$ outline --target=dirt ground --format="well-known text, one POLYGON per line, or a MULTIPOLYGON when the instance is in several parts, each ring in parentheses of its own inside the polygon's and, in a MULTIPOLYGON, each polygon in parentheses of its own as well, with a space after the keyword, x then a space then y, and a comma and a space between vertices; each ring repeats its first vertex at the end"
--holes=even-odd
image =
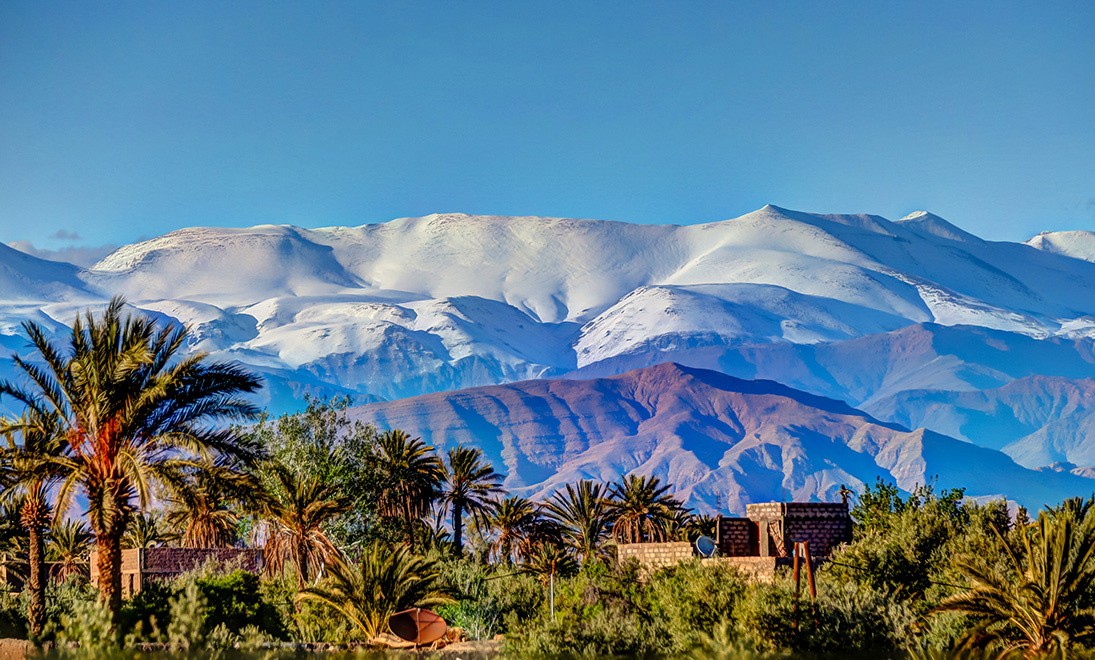
POLYGON ((0 660, 21 660, 26 657, 31 647, 30 643, 26 640, 5 638, 0 640, 0 660))

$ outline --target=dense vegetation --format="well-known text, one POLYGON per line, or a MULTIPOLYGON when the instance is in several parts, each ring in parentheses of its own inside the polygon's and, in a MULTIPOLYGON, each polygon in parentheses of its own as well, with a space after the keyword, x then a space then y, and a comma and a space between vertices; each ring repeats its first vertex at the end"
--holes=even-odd
POLYGON ((241 396, 258 387, 252 376, 200 355, 179 359, 186 332, 125 315, 118 300, 101 316, 81 319, 68 342, 54 345, 35 325, 25 327, 41 359, 20 361, 25 382, 0 384, 0 393, 24 404, 25 414, 2 422, 7 444, 0 457, 4 493, 0 541, 9 571, 25 567, 23 594, 0 597, 0 634, 50 644, 61 652, 106 654, 130 647, 214 654, 229 649, 276 649, 292 643, 365 644, 386 632, 388 615, 412 606, 432 607, 472 640, 504 635, 501 652, 512 656, 607 655, 746 657, 826 656, 903 657, 1083 655, 1095 646, 1095 500, 1070 500, 1030 517, 1021 509, 1012 517, 1003 502, 968 502, 960 490, 937 492, 928 485, 906 495, 884 480, 867 487, 854 499, 854 538, 817 571, 818 599, 799 598, 786 574, 769 583, 750 581, 725 564, 692 560, 649 576, 615 558, 619 543, 694 539, 713 530, 714 519, 688 512, 659 479, 632 474, 616 483, 578 481, 537 502, 503 490, 502 477, 475 447, 455 447, 445 453, 398 430, 381 432, 347 418, 348 400, 308 401, 304 412, 273 419, 257 413, 241 396), (262 547, 266 571, 259 577, 237 567, 209 564, 168 582, 152 582, 127 601, 121 597, 120 549, 166 545, 196 548, 262 547), (88 561, 97 561, 100 582, 89 584, 88 561))

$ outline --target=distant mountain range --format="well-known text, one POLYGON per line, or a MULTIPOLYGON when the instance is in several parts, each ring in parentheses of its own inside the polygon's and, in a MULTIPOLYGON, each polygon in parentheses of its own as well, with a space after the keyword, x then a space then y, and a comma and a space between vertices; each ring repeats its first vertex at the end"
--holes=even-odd
POLYGON ((1095 480, 1059 471, 1022 468, 1003 453, 922 429, 913 431, 879 421, 845 403, 812 395, 771 381, 738 379, 721 373, 668 363, 606 378, 588 380, 552 379, 483 387, 370 404, 352 409, 352 416, 383 428, 401 428, 444 449, 460 444, 479 446, 506 477, 507 488, 537 497, 578 478, 613 481, 632 471, 655 475, 676 487, 677 493, 702 511, 743 512, 747 503, 771 500, 836 500, 842 484, 857 490, 880 477, 906 490, 931 482, 939 488, 965 487, 970 497, 1006 496, 1034 509, 1095 488, 1095 480))
POLYGON ((190 228, 121 248, 89 269, 43 260, 0 245, 0 352, 0 374, 10 369, 9 353, 26 350, 17 323, 30 317, 61 333, 77 311, 123 293, 134 307, 192 327, 191 348, 247 364, 267 377, 266 403, 275 411, 295 409, 303 393, 353 395, 358 401, 373 402, 537 378, 587 378, 609 376, 670 361, 749 379, 762 378, 842 401, 875 417, 910 428, 924 427, 1009 454, 1025 466, 1095 475, 1095 451, 1087 438, 1091 381, 1095 378, 1095 233, 1049 232, 1022 243, 984 241, 929 213, 918 212, 894 222, 874 215, 819 215, 768 206, 738 218, 709 224, 660 226, 559 218, 434 215, 362 226, 313 229, 268 225, 244 229, 190 228))

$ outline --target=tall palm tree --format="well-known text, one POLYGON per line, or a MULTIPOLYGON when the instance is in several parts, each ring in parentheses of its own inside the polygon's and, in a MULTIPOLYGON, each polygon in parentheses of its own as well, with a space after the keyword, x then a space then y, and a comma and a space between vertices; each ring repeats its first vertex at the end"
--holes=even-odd
POLYGON ((243 472, 239 466, 210 464, 198 470, 190 477, 191 487, 178 492, 170 498, 166 522, 174 530, 181 546, 189 548, 223 548, 232 547, 238 539, 240 532, 241 510, 256 510, 262 498, 262 486, 252 473, 243 472))
POLYGON ((537 506, 529 499, 517 496, 508 496, 498 502, 489 520, 489 524, 495 534, 491 547, 498 560, 510 564, 526 556, 530 546, 530 541, 535 535, 539 521, 539 512, 537 506))
POLYGON ((396 612, 416 606, 423 607, 450 603, 454 600, 442 591, 438 566, 434 561, 412 554, 406 546, 390 547, 374 540, 364 551, 360 562, 355 564, 340 556, 331 563, 323 581, 316 587, 302 590, 297 598, 323 603, 336 610, 367 639, 373 639, 386 630, 389 617, 396 612))
POLYGON ((259 380, 237 366, 209 361, 202 352, 179 358, 188 331, 183 326, 162 327, 149 317, 123 314, 124 300, 115 297, 98 319, 90 311, 77 318, 66 341, 54 343, 41 325, 29 321, 22 325, 44 366, 18 356, 11 358, 27 383, 0 382, 0 394, 14 398, 36 416, 59 416, 69 448, 62 466, 67 474, 58 491, 58 508, 65 510, 78 490, 87 498, 89 520, 95 532, 100 595, 116 619, 121 606, 121 540, 132 513, 140 507, 148 508, 154 486, 171 490, 185 485, 179 474, 197 461, 228 455, 250 464, 262 457, 261 447, 220 423, 226 420, 247 420, 258 414, 255 406, 240 396, 258 390, 259 380))
POLYGON ((85 522, 79 519, 68 519, 55 523, 51 529, 47 549, 49 561, 55 562, 54 579, 63 582, 80 575, 87 575, 87 568, 88 556, 92 545, 93 535, 85 522))
POLYGON ((122 542, 122 547, 129 549, 146 549, 160 546, 170 540, 172 536, 164 527, 164 515, 159 511, 154 510, 148 513, 140 512, 135 513, 127 526, 122 542))
POLYGON ((322 568, 337 559, 339 552, 323 530, 328 522, 348 509, 348 500, 333 485, 322 483, 312 476, 301 476, 284 465, 274 464, 269 467, 271 479, 269 496, 263 503, 262 518, 255 531, 256 543, 264 543, 264 554, 267 570, 281 574, 289 565, 295 569, 299 587, 303 589, 322 568))
POLYGON ((1064 654, 1073 646, 1089 645, 1095 641, 1095 498, 1082 501, 1076 498, 1055 509, 1041 512, 1035 522, 1015 531, 1010 539, 997 532, 1007 565, 1001 569, 970 558, 959 560, 959 567, 972 584, 972 589, 944 600, 935 610, 965 613, 980 621, 963 640, 964 646, 997 648, 1003 654, 1019 651, 1028 657, 1064 654))
POLYGON ((396 429, 380 434, 377 439, 377 452, 375 458, 378 470, 386 486, 381 492, 379 505, 382 516, 399 521, 403 527, 405 539, 408 544, 414 544, 414 530, 428 513, 431 505, 438 496, 445 476, 444 466, 436 454, 434 447, 417 438, 412 438, 404 431, 396 429))
POLYGON ((2 455, 5 471, 4 480, 7 484, 4 497, 18 503, 20 523, 27 536, 28 577, 27 582, 28 604, 28 629, 35 638, 42 634, 46 617, 45 593, 47 578, 47 566, 45 560, 45 539, 54 515, 50 492, 61 476, 58 462, 64 454, 66 444, 61 433, 61 424, 56 415, 30 412, 17 419, 0 419, 0 432, 7 436, 7 444, 2 455), (21 437, 21 443, 15 439, 16 434, 21 437))
POLYGON ((493 509, 494 503, 493 497, 503 492, 501 486, 501 476, 496 473, 491 465, 483 460, 483 455, 480 449, 471 447, 457 446, 448 451, 448 463, 441 498, 442 502, 451 507, 453 534, 453 544, 458 555, 463 553, 463 513, 470 513, 476 523, 484 522, 493 509))
POLYGON ((574 551, 580 562, 584 564, 600 554, 612 526, 612 516, 607 502, 608 488, 604 483, 583 480, 575 484, 566 484, 564 489, 555 492, 547 503, 548 516, 560 527, 565 543, 574 551))
POLYGON ((614 518, 613 537, 620 543, 655 542, 665 540, 676 521, 678 514, 683 508, 682 503, 668 494, 669 486, 663 486, 658 478, 634 475, 629 475, 612 488, 610 508, 614 518))

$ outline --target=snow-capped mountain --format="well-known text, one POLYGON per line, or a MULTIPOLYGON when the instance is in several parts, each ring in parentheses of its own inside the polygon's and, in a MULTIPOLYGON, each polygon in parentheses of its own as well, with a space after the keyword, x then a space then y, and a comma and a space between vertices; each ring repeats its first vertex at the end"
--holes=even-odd
MULTIPOLYGON (((60 332, 78 311, 122 293, 134 307, 191 325, 191 348, 249 365, 267 377, 266 397, 274 411, 297 408, 302 393, 351 393, 360 401, 376 401, 535 378, 608 376, 670 360, 746 378, 766 378, 847 402, 879 417, 890 413, 918 426, 936 423, 911 398, 998 388, 1025 377, 1095 378, 1095 238, 1085 232, 1044 233, 1025 244, 985 241, 923 211, 893 222, 874 215, 819 215, 768 206, 732 220, 684 226, 530 217, 435 215, 353 227, 304 228, 265 225, 243 229, 190 228, 121 248, 89 269, 37 259, 8 248, 0 249, 0 347, 9 352, 25 349, 17 322, 31 317, 60 332)), ((999 442, 969 432, 965 438, 997 447, 999 442)))
POLYGON ((964 487, 969 497, 1006 497, 1031 508, 1092 492, 1095 481, 1065 472, 1026 470, 1002 453, 922 429, 914 431, 881 422, 845 403, 808 394, 770 381, 742 380, 711 371, 667 363, 608 378, 587 380, 551 379, 477 388, 370 404, 351 410, 352 416, 382 428, 400 428, 445 449, 461 444, 480 447, 506 478, 506 488, 540 497, 575 479, 614 481, 631 472, 657 475, 691 505, 709 512, 743 512, 747 503, 766 500, 835 501, 842 484, 857 490, 881 477, 907 490, 933 481, 939 488, 964 487))

